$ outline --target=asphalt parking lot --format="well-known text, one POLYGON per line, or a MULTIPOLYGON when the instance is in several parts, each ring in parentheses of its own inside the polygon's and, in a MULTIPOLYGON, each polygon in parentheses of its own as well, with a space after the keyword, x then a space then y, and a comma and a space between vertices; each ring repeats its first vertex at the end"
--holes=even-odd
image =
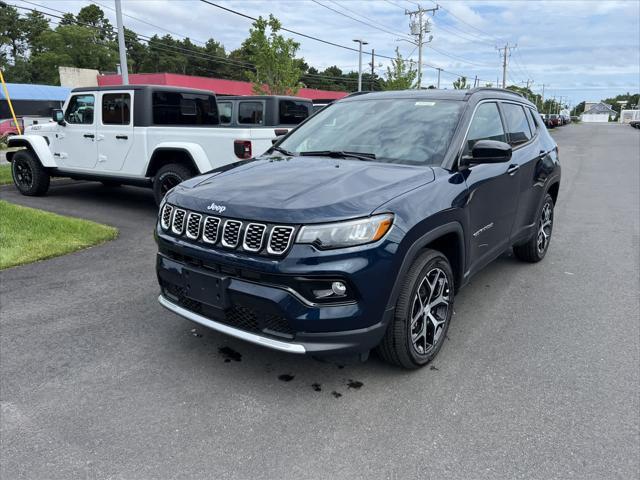
POLYGON ((520 478, 631 479, 640 475, 640 325, 639 286, 640 196, 640 132, 627 126, 585 124, 567 126, 552 132, 560 147, 563 175, 552 243, 545 261, 534 265, 522 264, 507 253, 483 271, 458 296, 448 339, 432 366, 415 372, 400 371, 374 358, 363 364, 327 362, 266 350, 195 326, 162 309, 157 302, 152 233, 156 211, 150 191, 133 188, 108 189, 96 183, 57 181, 46 198, 21 197, 11 186, 0 189, 2 199, 118 226, 121 237, 105 245, 0 273, 1 471, 2 479, 301 478, 481 479, 520 478))

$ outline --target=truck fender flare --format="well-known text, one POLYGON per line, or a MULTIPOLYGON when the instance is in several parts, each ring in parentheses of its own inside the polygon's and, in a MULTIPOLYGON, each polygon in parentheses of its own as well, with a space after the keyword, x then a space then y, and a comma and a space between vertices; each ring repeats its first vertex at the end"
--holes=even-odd
POLYGON ((186 153, 192 160, 199 174, 210 171, 217 166, 208 157, 202 146, 196 143, 186 142, 162 142, 155 147, 150 158, 151 160, 158 151, 180 151, 186 153))
POLYGON ((452 221, 434 228, 417 239, 407 250, 395 280, 387 306, 387 309, 394 308, 396 304, 404 278, 414 261, 426 246, 439 238, 447 234, 455 233, 458 238, 460 247, 458 251, 458 268, 452 265, 454 276, 458 282, 457 288, 459 288, 464 284, 465 252, 465 246, 463 228, 461 224, 456 221, 452 221))
MULTIPOLYGON (((31 151, 41 163, 43 167, 49 167, 56 168, 58 166, 46 140, 45 137, 37 135, 13 135, 8 140, 8 147, 23 147, 31 151)), ((7 160, 10 162, 15 152, 7 152, 7 160)))

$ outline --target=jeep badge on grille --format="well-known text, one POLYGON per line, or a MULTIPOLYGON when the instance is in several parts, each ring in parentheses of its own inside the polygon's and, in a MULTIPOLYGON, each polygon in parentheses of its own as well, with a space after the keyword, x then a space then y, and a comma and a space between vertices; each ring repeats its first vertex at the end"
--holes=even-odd
POLYGON ((206 207, 208 211, 209 210, 214 211, 220 213, 220 214, 224 212, 226 210, 226 206, 218 205, 214 202, 213 202, 208 206, 206 207))

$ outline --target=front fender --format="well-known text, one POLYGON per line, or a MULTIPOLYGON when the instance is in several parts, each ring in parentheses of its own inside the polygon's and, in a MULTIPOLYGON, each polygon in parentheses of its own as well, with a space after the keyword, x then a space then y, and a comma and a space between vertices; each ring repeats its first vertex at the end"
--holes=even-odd
MULTIPOLYGON (((52 167, 54 168, 58 166, 46 140, 43 136, 33 135, 14 135, 8 139, 8 147, 22 147, 31 150, 44 167, 52 167)), ((9 152, 6 159, 10 162, 14 152, 9 152)))
POLYGON ((202 147, 202 146, 196 143, 186 142, 162 142, 156 146, 152 154, 152 158, 157 151, 164 150, 182 151, 187 153, 195 163, 199 173, 205 173, 222 165, 220 164, 215 164, 211 161, 202 147))

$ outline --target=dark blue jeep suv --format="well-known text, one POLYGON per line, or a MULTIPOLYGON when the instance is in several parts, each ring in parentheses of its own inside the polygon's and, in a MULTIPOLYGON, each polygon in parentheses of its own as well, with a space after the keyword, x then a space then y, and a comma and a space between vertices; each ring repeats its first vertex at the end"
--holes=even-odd
POLYGON ((542 260, 549 246, 560 178, 557 147, 541 121, 534 105, 515 93, 494 88, 451 91, 409 91, 370 93, 348 97, 322 110, 283 137, 265 155, 230 165, 181 183, 167 194, 160 209, 156 235, 158 245, 157 274, 161 289, 160 304, 179 315, 210 328, 267 347, 293 353, 318 355, 355 353, 365 356, 375 347, 386 360, 406 368, 420 367, 432 360, 441 347, 452 316, 454 294, 477 271, 512 246, 517 257, 530 263, 542 260))

